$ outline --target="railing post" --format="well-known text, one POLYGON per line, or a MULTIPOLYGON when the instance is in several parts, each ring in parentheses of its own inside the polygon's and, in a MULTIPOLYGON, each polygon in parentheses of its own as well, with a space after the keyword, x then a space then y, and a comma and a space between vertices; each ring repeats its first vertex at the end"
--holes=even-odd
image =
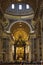
POLYGON ((41 60, 41 65, 42 65, 42 61, 41 60))

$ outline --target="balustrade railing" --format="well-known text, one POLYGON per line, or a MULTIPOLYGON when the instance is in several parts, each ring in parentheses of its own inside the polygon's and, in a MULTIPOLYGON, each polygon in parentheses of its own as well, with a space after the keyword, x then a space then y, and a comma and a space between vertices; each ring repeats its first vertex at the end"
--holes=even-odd
POLYGON ((2 63, 1 61, 0 65, 43 65, 43 62, 38 62, 34 63, 24 62, 17 62, 11 63, 13 62, 7 63, 2 63))

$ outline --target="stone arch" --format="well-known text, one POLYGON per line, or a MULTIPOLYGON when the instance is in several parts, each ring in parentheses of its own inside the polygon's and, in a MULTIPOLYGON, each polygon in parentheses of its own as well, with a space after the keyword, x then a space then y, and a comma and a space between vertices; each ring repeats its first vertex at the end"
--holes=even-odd
POLYGON ((26 24, 30 29, 30 33, 31 33, 35 32, 32 30, 32 27, 27 21, 19 20, 14 22, 10 25, 9 30, 10 31, 12 26, 16 23, 17 23, 21 22, 26 24))

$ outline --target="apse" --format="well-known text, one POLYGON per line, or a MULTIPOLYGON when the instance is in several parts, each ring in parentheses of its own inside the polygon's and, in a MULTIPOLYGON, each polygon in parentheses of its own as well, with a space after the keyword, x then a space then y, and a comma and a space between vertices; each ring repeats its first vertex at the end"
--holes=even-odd
POLYGON ((32 8, 29 4, 21 3, 12 3, 11 5, 10 3, 10 7, 9 5, 5 12, 6 14, 15 15, 29 15, 34 14, 34 10, 32 8))

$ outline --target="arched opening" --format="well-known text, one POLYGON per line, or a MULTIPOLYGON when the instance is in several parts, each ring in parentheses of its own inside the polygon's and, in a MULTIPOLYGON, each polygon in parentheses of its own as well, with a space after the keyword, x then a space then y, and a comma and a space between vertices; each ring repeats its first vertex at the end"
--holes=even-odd
POLYGON ((24 61, 22 60, 27 61, 31 61, 31 49, 30 45, 31 47, 30 37, 30 33, 32 33, 32 29, 31 25, 27 23, 24 21, 19 21, 15 22, 12 24, 11 25, 9 29, 9 30, 11 33, 11 37, 13 38, 12 49, 11 53, 13 58, 12 57, 12 61, 19 60, 20 61, 24 61))
MULTIPOLYGON (((43 21, 42 23, 43 19, 43 11, 42 13, 43 7, 43 1, 41 0, 0 0, 0 60, 1 64, 3 62, 11 62, 12 60, 12 62, 16 60, 23 61, 21 60, 25 60, 22 62, 27 61, 29 61, 30 63, 30 61, 33 62, 37 63, 38 62, 43 61, 43 21)), ((27 65, 27 62, 26 63, 26 65, 27 65)))

